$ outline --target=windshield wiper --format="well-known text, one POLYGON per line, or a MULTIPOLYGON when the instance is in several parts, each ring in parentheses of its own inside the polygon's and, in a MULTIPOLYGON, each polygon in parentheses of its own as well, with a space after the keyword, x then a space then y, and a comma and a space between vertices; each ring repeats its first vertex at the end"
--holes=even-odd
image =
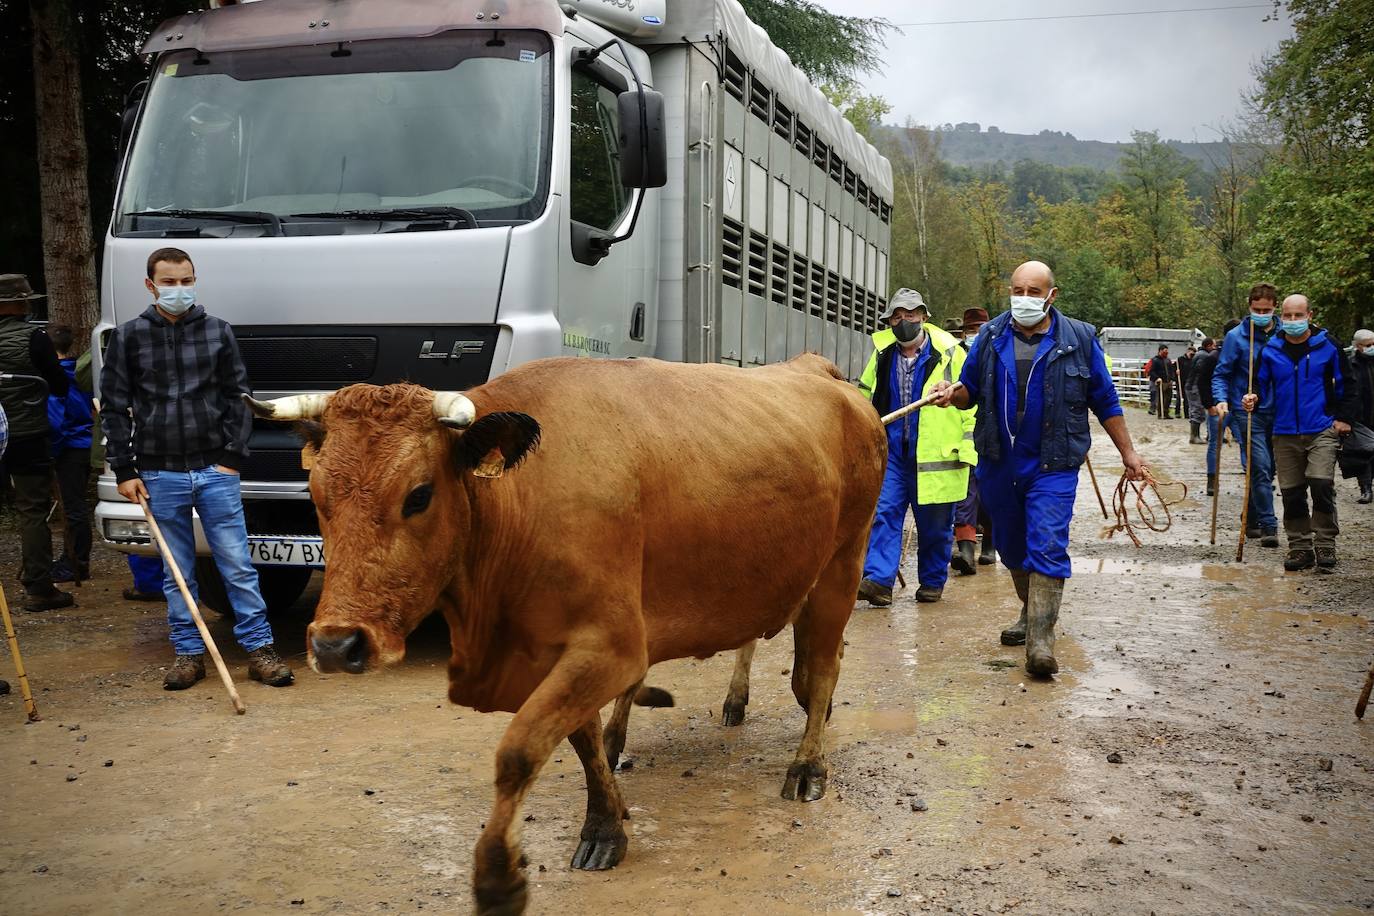
POLYGON ((262 211, 191 209, 170 208, 143 211, 125 214, 130 217, 164 217, 184 219, 207 219, 250 224, 267 224, 271 226, 275 235, 279 236, 283 235, 281 218, 276 214, 262 211))
POLYGON ((347 210, 290 214, 291 218, 308 219, 383 220, 412 221, 441 220, 462 220, 468 228, 478 228, 478 221, 471 212, 463 208, 451 206, 421 206, 415 207, 368 209, 351 209, 347 210))

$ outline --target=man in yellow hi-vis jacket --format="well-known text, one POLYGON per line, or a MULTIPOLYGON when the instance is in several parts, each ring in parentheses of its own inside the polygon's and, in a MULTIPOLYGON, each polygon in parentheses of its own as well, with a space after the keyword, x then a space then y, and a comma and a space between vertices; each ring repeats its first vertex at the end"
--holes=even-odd
MULTIPOLYGON (((977 461, 972 438, 974 411, 922 409, 888 425, 888 463, 871 533, 859 595, 875 607, 889 606, 900 559, 903 526, 909 506, 916 520, 919 587, 915 598, 922 602, 939 601, 947 578, 953 537, 952 508, 966 495, 969 470, 977 461)), ((937 382, 957 380, 967 355, 956 339, 927 320, 930 313, 918 291, 903 288, 894 294, 881 318, 886 327, 873 335, 875 351, 859 383, 880 414, 887 414, 928 394, 937 382)))

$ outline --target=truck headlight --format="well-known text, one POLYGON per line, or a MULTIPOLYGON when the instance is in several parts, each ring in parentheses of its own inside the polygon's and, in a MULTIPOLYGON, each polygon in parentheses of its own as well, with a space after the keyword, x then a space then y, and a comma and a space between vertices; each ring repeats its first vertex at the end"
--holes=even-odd
POLYGON ((106 539, 113 542, 136 543, 151 543, 151 533, 148 523, 144 520, 105 519, 104 524, 104 535, 106 539))

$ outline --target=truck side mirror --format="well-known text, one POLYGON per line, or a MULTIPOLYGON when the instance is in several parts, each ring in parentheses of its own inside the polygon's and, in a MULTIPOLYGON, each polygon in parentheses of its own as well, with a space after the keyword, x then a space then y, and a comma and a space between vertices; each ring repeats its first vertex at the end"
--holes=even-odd
POLYGON ((623 91, 617 98, 620 132, 619 136, 621 183, 628 188, 661 188, 667 183, 666 144, 664 125, 664 103, 662 93, 649 89, 623 91))
POLYGON ((125 106, 121 116, 120 129, 117 150, 117 159, 122 161, 124 154, 127 149, 136 121, 139 108, 150 82, 145 79, 134 86, 126 96, 125 106))

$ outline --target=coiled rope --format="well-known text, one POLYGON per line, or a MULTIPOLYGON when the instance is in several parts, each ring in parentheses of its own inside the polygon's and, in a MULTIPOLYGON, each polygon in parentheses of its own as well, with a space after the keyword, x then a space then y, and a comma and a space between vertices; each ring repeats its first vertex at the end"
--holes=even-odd
POLYGON ((1136 530, 1147 530, 1158 533, 1167 532, 1172 524, 1171 506, 1180 503, 1187 498, 1188 489, 1187 484, 1181 481, 1157 482, 1147 468, 1143 480, 1133 481, 1123 472, 1113 493, 1112 502, 1115 523, 1104 528, 1101 536, 1108 539, 1119 531, 1124 531, 1137 548, 1144 546, 1136 530), (1176 499, 1168 500, 1160 492, 1160 486, 1181 488, 1181 494, 1176 499), (1132 518, 1128 503, 1132 503, 1139 522, 1132 518), (1157 508, 1146 498, 1152 492, 1157 508))

